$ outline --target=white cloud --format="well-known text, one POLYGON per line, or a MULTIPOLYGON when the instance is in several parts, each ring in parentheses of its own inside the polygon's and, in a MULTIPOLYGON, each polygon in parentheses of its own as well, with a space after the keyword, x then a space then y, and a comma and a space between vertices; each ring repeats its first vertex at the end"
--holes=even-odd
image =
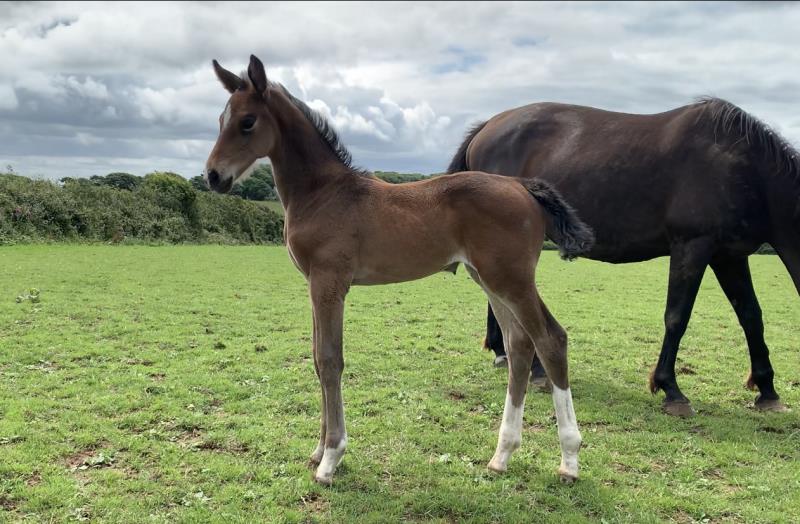
POLYGON ((6 84, 0 84, 0 110, 15 110, 18 106, 18 102, 14 88, 10 85, 6 84))
POLYGON ((788 3, 502 3, 374 3, 69 3, 0 3, 0 122, 0 155, 22 172, 45 172, 53 176, 108 168, 132 170, 170 169, 190 175, 201 167, 216 135, 217 119, 227 97, 209 66, 213 57, 235 72, 242 71, 251 52, 262 57, 269 75, 331 119, 360 165, 374 169, 429 172, 443 170, 470 122, 534 101, 562 101, 630 112, 660 112, 689 102, 696 96, 709 93, 727 98, 769 122, 795 141, 800 140, 800 118, 793 115, 800 89, 800 48, 795 45, 800 5, 788 3))

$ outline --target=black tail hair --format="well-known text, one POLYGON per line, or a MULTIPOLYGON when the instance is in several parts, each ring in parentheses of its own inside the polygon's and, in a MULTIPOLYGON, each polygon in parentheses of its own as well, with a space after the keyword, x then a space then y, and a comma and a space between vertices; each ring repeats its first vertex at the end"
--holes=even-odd
POLYGON ((576 212, 551 185, 543 181, 535 179, 517 179, 528 191, 531 195, 544 209, 550 219, 547 230, 547 236, 558 245, 561 258, 571 260, 587 252, 593 247, 595 239, 594 233, 590 227, 580 220, 576 212))
POLYGON ((474 138, 483 128, 487 122, 478 122, 471 127, 468 132, 467 132, 463 141, 450 163, 447 169, 447 174, 451 174, 469 170, 467 163, 466 153, 469 145, 474 138))

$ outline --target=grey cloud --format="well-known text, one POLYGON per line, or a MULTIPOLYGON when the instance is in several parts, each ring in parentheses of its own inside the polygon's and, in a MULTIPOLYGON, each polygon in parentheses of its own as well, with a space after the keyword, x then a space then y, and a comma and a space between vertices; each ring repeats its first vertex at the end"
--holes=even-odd
POLYGON ((800 123, 793 112, 798 97, 800 52, 795 44, 800 5, 788 3, 527 3, 375 3, 242 3, 0 3, 0 55, 5 59, 0 75, 0 164, 12 163, 18 171, 52 177, 99 174, 122 169, 140 174, 153 169, 171 169, 189 176, 200 171, 217 132, 217 118, 228 96, 214 78, 209 61, 215 57, 231 70, 241 71, 252 51, 265 61, 270 76, 332 118, 359 165, 374 169, 429 172, 442 171, 470 122, 534 101, 562 101, 630 112, 660 112, 689 102, 703 93, 725 97, 767 121, 791 139, 800 139, 800 123))

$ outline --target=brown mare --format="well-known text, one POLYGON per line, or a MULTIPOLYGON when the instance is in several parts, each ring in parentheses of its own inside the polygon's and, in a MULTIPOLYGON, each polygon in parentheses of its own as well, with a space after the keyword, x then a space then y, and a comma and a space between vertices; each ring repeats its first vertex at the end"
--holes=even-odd
MULTIPOLYGON (((565 197, 596 234, 596 244, 584 257, 612 263, 635 262, 663 256, 670 256, 669 282, 664 320, 665 332, 659 360, 650 378, 651 392, 665 391, 664 409, 669 414, 687 416, 694 412, 678 386, 675 374, 676 357, 706 266, 710 266, 733 307, 746 337, 752 366, 747 386, 760 391, 754 406, 766 410, 784 410, 774 386, 760 309, 752 283, 747 257, 767 241, 775 248, 800 293, 800 154, 770 128, 735 105, 723 100, 711 98, 655 115, 622 114, 588 107, 551 103, 538 103, 503 112, 472 129, 451 162, 450 172, 474 169, 508 176, 548 181, 565 197)), ((486 345, 502 355, 503 337, 493 326, 490 308, 486 345)))
POLYGON ((562 480, 571 481, 578 476, 578 450, 582 440, 576 423, 568 380, 566 335, 537 294, 533 271, 539 257, 546 229, 568 258, 591 248, 592 234, 553 190, 543 183, 472 172, 401 185, 391 185, 351 166, 350 156, 329 124, 280 85, 268 81, 262 63, 252 55, 247 75, 237 76, 213 62, 216 74, 231 96, 220 118, 220 134, 207 162, 206 181, 213 190, 226 193, 259 158, 268 157, 272 162, 275 184, 285 211, 285 239, 290 258, 307 279, 313 310, 313 349, 315 368, 323 390, 320 441, 311 456, 316 481, 329 485, 347 444, 341 388, 344 299, 351 285, 384 284, 419 279, 441 271, 453 271, 460 262, 485 291, 503 327, 509 354, 509 383, 497 448, 488 466, 493 471, 505 471, 512 452, 520 446, 524 397, 535 350, 552 382, 562 460, 559 470, 562 480))

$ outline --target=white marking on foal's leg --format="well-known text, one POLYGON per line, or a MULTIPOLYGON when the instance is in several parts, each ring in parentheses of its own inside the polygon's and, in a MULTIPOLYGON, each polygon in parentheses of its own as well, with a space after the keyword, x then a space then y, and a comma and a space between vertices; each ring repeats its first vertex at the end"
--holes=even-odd
POLYGON ((315 480, 320 483, 330 485, 332 482, 332 478, 336 468, 341 462, 344 456, 347 444, 347 437, 345 433, 342 439, 336 447, 325 447, 323 456, 315 475, 315 480))
POLYGON ((487 467, 493 471, 502 472, 506 471, 508 461, 515 450, 518 449, 521 443, 524 402, 524 396, 520 406, 514 406, 510 392, 507 392, 502 422, 500 429, 497 448, 493 457, 487 467))
POLYGON ((310 459, 310 463, 317 466, 321 463, 324 453, 324 441, 322 437, 317 445, 315 449, 312 453, 310 459))
POLYGON ((559 438, 562 454, 562 458, 559 473, 563 481, 570 482, 577 479, 579 467, 578 462, 578 453, 582 440, 577 424, 573 406, 570 388, 561 389, 554 385, 552 395, 556 414, 559 438))

